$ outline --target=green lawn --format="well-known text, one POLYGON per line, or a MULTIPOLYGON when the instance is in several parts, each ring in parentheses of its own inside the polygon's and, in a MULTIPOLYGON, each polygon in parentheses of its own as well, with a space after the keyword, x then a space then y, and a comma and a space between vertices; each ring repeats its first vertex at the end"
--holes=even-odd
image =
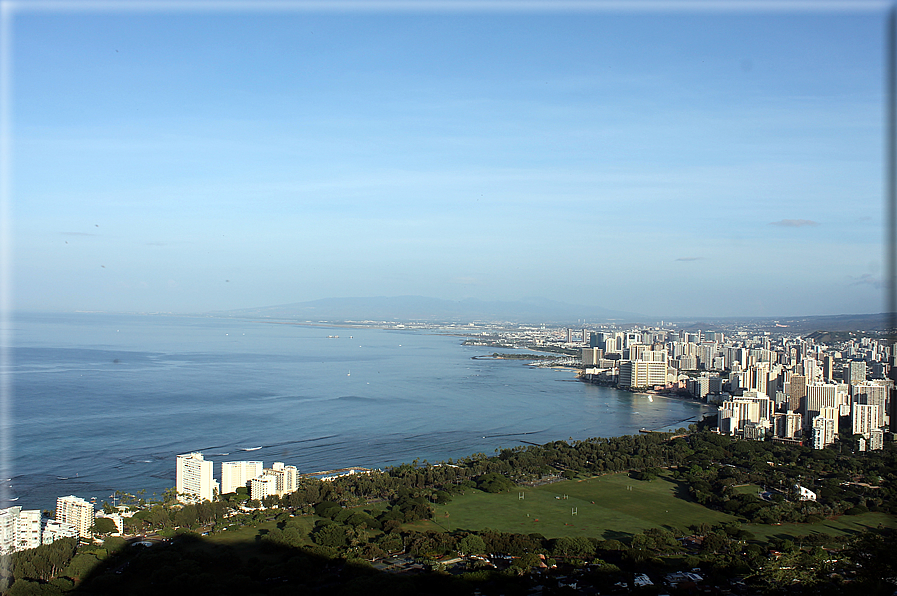
POLYGON ((897 518, 885 513, 872 512, 853 516, 841 516, 834 520, 826 520, 821 522, 809 524, 783 524, 779 525, 743 524, 743 528, 753 533, 757 540, 767 540, 771 537, 788 538, 816 533, 822 533, 837 536, 854 533, 868 529, 876 528, 880 525, 893 528, 897 526, 897 518))
MULTIPOLYGON (((509 493, 491 494, 471 489, 445 506, 436 506, 434 520, 405 525, 409 529, 424 530, 487 529, 520 533, 539 533, 549 538, 564 536, 586 536, 607 539, 628 537, 642 530, 654 527, 673 527, 681 529, 704 522, 711 524, 728 521, 737 521, 737 517, 704 507, 688 499, 686 486, 665 476, 650 482, 634 480, 622 473, 581 480, 566 481, 535 488, 522 487, 509 493)), ((868 513, 855 516, 846 516, 813 524, 787 524, 777 525, 743 524, 743 528, 753 533, 757 540, 765 541, 772 536, 787 538, 819 532, 834 535, 843 535, 879 526, 897 527, 897 518, 883 513, 868 513)), ((757 485, 737 487, 737 492, 756 493, 757 485)))
MULTIPOLYGON (((431 529, 489 529, 520 533, 539 533, 549 538, 564 536, 589 536, 607 539, 628 537, 644 529, 667 526, 684 529, 689 525, 706 522, 711 524, 736 520, 734 516, 711 510, 676 495, 685 495, 687 488, 665 476, 649 482, 634 480, 622 473, 581 480, 566 481, 534 488, 522 487, 509 493, 491 494, 471 490, 444 506, 437 506, 431 529)), ((416 524, 418 529, 425 529, 428 524, 416 524)))
MULTIPOLYGON (((622 473, 580 480, 566 481, 534 488, 521 487, 508 493, 492 494, 471 489, 446 505, 436 505, 434 520, 404 524, 405 529, 447 531, 458 529, 482 530, 487 529, 519 533, 539 533, 548 538, 579 536, 625 539, 642 530, 655 527, 673 527, 681 529, 704 522, 710 524, 738 520, 734 516, 706 508, 688 499, 686 486, 665 476, 649 482, 634 480, 622 473)), ((867 513, 810 524, 786 524, 778 525, 742 524, 743 528, 754 534, 757 540, 766 541, 771 537, 792 538, 817 532, 833 535, 842 535, 880 526, 897 527, 897 517, 882 513, 867 513)), ((204 541, 211 544, 254 545, 258 536, 277 526, 272 520, 253 527, 245 527, 205 536, 204 541)), ((313 529, 317 516, 309 515, 295 518, 306 533, 313 529)), ((745 492, 756 491, 756 486, 737 487, 745 492)), ((378 507, 363 507, 369 511, 378 507)))
POLYGON ((216 533, 203 537, 205 541, 216 544, 229 544, 234 545, 244 543, 254 543, 257 535, 268 531, 276 526, 276 521, 266 521, 254 526, 248 526, 239 527, 216 533))
POLYGON ((747 494, 758 495, 761 491, 761 486, 754 484, 747 484, 743 485, 732 486, 736 494, 747 494))

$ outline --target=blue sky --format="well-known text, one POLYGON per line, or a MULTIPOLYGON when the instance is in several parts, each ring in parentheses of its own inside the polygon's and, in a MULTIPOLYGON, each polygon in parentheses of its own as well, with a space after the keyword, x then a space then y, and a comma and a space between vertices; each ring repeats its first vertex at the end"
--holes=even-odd
POLYGON ((307 11, 263 12, 210 10, 202 12, 19 12, 14 16, 12 67, 12 271, 14 307, 23 309, 193 312, 281 304, 338 296, 422 295, 450 299, 514 300, 535 297, 663 316, 789 315, 881 312, 883 303, 883 12, 672 12, 307 11))

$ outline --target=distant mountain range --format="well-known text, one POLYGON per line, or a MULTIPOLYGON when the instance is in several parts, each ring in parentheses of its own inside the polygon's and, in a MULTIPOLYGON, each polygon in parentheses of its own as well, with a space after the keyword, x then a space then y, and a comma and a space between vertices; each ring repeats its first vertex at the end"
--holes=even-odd
POLYGON ((225 311, 219 314, 238 316, 334 322, 357 321, 403 321, 448 322, 497 321, 516 322, 573 324, 581 320, 594 323, 611 321, 621 323, 653 320, 653 318, 642 314, 613 310, 600 307, 571 304, 544 299, 526 299, 519 301, 486 301, 471 299, 456 301, 418 296, 327 298, 319 300, 282 305, 225 311))
POLYGON ((352 321, 359 322, 454 322, 459 323, 478 322, 541 323, 568 326, 605 323, 628 324, 657 324, 661 318, 671 322, 676 321, 681 329, 698 329, 709 330, 748 326, 757 329, 798 334, 805 334, 815 331, 845 332, 854 331, 883 331, 890 320, 885 314, 846 314, 797 317, 716 317, 704 318, 662 317, 536 298, 528 298, 517 301, 488 301, 469 299, 455 301, 419 296, 329 298, 281 305, 222 311, 214 314, 237 317, 268 318, 286 320, 339 323, 352 321))

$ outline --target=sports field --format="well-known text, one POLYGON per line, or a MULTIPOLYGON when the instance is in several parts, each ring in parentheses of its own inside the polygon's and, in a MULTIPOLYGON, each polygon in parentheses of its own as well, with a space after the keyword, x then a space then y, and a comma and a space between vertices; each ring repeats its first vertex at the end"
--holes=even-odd
MULTIPOLYGON (((419 530, 489 529, 517 533, 539 533, 548 538, 567 536, 585 536, 605 539, 626 538, 645 529, 656 527, 685 529, 690 525, 736 521, 737 517, 704 507, 689 500, 686 486, 664 476, 650 482, 634 480, 622 473, 575 481, 565 481, 534 488, 522 487, 509 493, 492 494, 471 490, 446 505, 435 507, 436 513, 432 522, 417 522, 407 527, 419 530)), ((868 513, 856 516, 844 516, 811 524, 762 525, 745 523, 741 526, 755 535, 757 540, 765 541, 770 537, 790 538, 819 532, 832 535, 842 535, 880 526, 897 527, 897 518, 883 513, 868 513)), ((744 492, 756 492, 756 486, 742 487, 744 492)))
POLYGON ((686 487, 667 478, 660 478, 649 482, 634 480, 622 473, 581 480, 565 481, 533 488, 522 487, 509 493, 490 494, 472 490, 443 506, 435 506, 434 524, 447 530, 460 529, 488 529, 520 533, 539 533, 549 538, 565 536, 588 536, 606 539, 628 537, 642 530, 654 527, 676 527, 684 530, 689 525, 704 522, 711 524, 736 520, 734 516, 708 509, 676 495, 685 495, 686 487))

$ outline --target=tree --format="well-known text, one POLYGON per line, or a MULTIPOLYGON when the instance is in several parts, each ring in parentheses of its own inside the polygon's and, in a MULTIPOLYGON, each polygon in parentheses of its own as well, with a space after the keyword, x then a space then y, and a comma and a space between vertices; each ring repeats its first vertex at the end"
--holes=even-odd
POLYGON ((346 528, 341 525, 333 523, 327 523, 327 525, 323 525, 316 528, 311 536, 312 540, 318 545, 338 549, 345 548, 349 543, 346 528))
POLYGON ((587 538, 579 537, 562 537, 555 540, 552 549, 553 556, 559 556, 579 558, 585 558, 593 556, 595 552, 595 546, 587 538))
POLYGON ((197 506, 189 503, 176 512, 175 517, 175 524, 180 527, 191 528, 197 524, 198 520, 197 506))
POLYGON ((103 517, 97 517, 94 522, 94 523, 89 529, 92 533, 100 535, 106 535, 116 533, 118 529, 115 523, 111 518, 103 517))
POLYGON ((486 546, 484 540, 478 535, 474 534, 470 534, 461 539, 459 549, 461 553, 466 555, 473 554, 480 554, 486 552, 486 546))
POLYGON ((538 554, 532 553, 527 553, 517 558, 512 562, 512 566, 518 567, 528 572, 532 568, 541 566, 542 560, 538 554))

